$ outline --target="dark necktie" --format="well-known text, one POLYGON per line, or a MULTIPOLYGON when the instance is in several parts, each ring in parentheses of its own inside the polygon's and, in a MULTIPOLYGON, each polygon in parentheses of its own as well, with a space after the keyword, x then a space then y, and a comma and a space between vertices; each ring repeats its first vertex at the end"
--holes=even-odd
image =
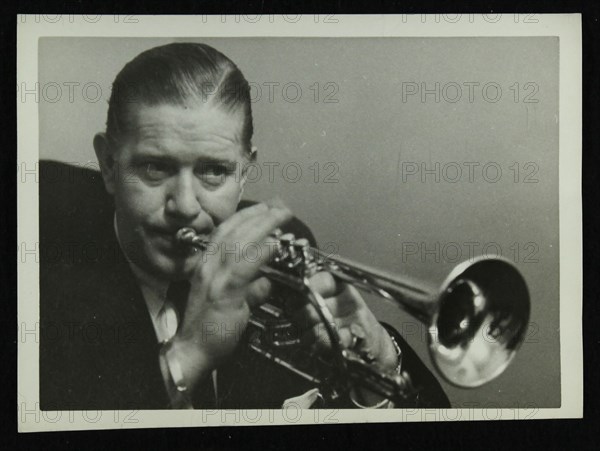
POLYGON ((183 323, 183 320, 189 294, 190 288, 190 283, 186 280, 173 282, 169 285, 166 296, 166 299, 172 303, 177 313, 178 320, 177 324, 179 329, 183 323))
MULTIPOLYGON (((178 320, 178 330, 183 323, 185 311, 190 290, 190 283, 186 280, 171 283, 167 291, 167 300, 172 302, 177 312, 178 320)), ((192 395, 192 404, 195 409, 214 409, 216 406, 216 402, 212 377, 212 373, 209 373, 205 379, 199 383, 192 395)))

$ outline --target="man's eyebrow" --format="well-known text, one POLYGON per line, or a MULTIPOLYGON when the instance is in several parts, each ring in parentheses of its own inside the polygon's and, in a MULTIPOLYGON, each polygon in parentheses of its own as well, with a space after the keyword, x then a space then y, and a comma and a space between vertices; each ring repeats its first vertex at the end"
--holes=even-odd
MULTIPOLYGON (((171 156, 153 152, 151 151, 145 151, 137 154, 132 157, 132 159, 135 163, 142 162, 146 160, 159 161, 167 163, 175 164, 179 163, 177 159, 171 156)), ((218 157, 208 155, 197 158, 196 162, 202 164, 223 165, 234 165, 238 162, 234 159, 218 157)))
POLYGON ((222 158, 210 156, 207 156, 198 158, 199 163, 214 164, 233 164, 237 163, 237 161, 233 159, 226 158, 222 158))
POLYGON ((134 163, 142 162, 146 160, 158 161, 168 163, 175 163, 176 159, 167 155, 151 152, 143 152, 135 154, 131 157, 134 163))

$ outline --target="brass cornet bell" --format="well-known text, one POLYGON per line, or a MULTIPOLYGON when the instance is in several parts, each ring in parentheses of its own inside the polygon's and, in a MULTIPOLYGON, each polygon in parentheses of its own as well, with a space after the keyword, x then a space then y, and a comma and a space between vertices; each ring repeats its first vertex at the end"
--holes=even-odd
MULTIPOLYGON (((282 311, 273 306, 263 306, 249 321, 260 330, 268 331, 268 339, 262 339, 249 343, 250 348, 270 360, 327 389, 332 399, 355 385, 364 386, 391 399, 405 399, 411 395, 404 378, 397 374, 382 371, 351 350, 342 349, 337 332, 332 326, 333 319, 322 298, 310 286, 309 278, 318 271, 327 271, 339 280, 351 284, 364 291, 376 294, 396 304, 428 327, 430 356, 440 374, 449 382, 459 387, 470 388, 485 384, 503 372, 513 358, 524 338, 529 320, 530 304, 526 283, 517 269, 507 259, 481 257, 462 263, 455 267, 438 291, 432 290, 415 281, 371 268, 342 258, 325 255, 317 249, 309 247, 306 240, 287 234, 277 236, 277 251, 271 263, 260 270, 264 276, 304 294, 316 308, 330 339, 335 358, 320 362, 318 356, 308 357, 309 364, 303 361, 301 352, 288 352, 290 346, 297 345, 292 334, 287 334, 289 323, 282 311)), ((178 231, 176 238, 183 245, 191 245, 199 249, 206 249, 208 242, 197 236, 193 229, 185 228, 178 231)))

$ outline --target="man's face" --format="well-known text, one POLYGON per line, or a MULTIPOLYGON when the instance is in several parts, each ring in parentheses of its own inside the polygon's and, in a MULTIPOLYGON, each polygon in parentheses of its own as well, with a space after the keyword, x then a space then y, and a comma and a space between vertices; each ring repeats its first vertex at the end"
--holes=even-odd
POLYGON ((175 243, 174 236, 180 227, 192 227, 199 235, 208 235, 217 226, 235 212, 242 193, 243 183, 240 170, 247 161, 241 141, 244 117, 242 111, 226 112, 216 107, 204 105, 188 107, 164 104, 157 106, 139 106, 132 108, 131 117, 132 130, 114 155, 118 173, 114 178, 113 194, 115 199, 117 227, 122 245, 135 250, 134 255, 129 255, 138 266, 160 278, 169 279, 189 277, 201 256, 175 243))

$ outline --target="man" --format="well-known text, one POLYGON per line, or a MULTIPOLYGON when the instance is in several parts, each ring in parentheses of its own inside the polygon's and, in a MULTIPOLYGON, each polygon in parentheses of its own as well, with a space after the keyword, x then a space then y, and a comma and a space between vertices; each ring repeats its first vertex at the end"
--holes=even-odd
MULTIPOLYGON (((50 205, 63 202, 58 184, 40 188, 42 261, 40 278, 42 337, 40 356, 41 409, 88 408, 278 408, 291 399, 300 406, 310 407, 319 395, 314 386, 248 351, 243 338, 252 309, 267 301, 273 290, 273 282, 259 275, 259 269, 272 261, 275 242, 271 232, 278 228, 312 240, 311 234, 280 201, 241 206, 247 165, 258 158, 252 143, 253 126, 248 84, 239 69, 226 57, 207 45, 180 43, 154 48, 143 53, 126 65, 116 78, 110 98, 106 131, 93 138, 104 186, 112 201, 95 201, 104 196, 90 180, 75 189, 63 187, 62 195, 79 196, 66 224, 45 230, 54 221, 64 221, 50 205), (218 249, 243 249, 251 243, 258 251, 255 258, 240 258, 231 252, 194 252, 176 241, 175 233, 188 226, 218 249), (82 254, 56 257, 49 249, 64 248, 69 240, 83 246, 93 243, 97 251, 92 257, 82 254)), ((344 347, 367 352, 375 365, 388 371, 408 370, 419 390, 418 405, 444 407, 449 403, 438 383, 402 339, 379 323, 355 288, 338 282, 328 273, 316 273, 310 280, 312 287, 325 299, 344 347)), ((300 338, 303 345, 326 349, 330 346, 316 310, 309 304, 295 302, 291 292, 285 308, 303 333, 300 338)), ((337 402, 340 407, 393 407, 389 401, 366 389, 355 389, 337 402)))

